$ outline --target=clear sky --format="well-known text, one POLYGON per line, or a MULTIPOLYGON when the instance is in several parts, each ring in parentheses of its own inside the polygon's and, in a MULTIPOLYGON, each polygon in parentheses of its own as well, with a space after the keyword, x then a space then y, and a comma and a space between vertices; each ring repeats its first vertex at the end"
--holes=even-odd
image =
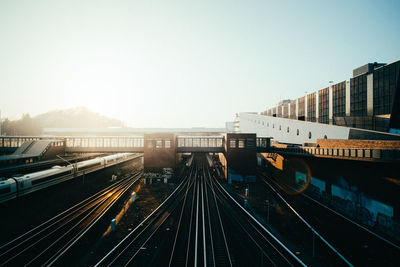
POLYGON ((218 127, 234 118, 235 113, 243 111, 261 111, 274 105, 282 99, 295 98, 326 87, 330 80, 337 82, 349 79, 354 68, 369 62, 390 62, 400 59, 400 1, 235 1, 231 0, 171 1, 150 1, 116 0, 110 1, 0 0, 0 107, 3 117, 19 118, 23 112, 36 115, 50 110, 84 106, 102 114, 120 119, 132 127, 196 127, 201 126, 218 127))

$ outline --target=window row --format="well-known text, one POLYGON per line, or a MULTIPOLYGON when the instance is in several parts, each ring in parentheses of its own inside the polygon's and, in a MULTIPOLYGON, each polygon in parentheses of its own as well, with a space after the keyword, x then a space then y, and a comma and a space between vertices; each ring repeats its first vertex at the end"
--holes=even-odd
POLYGON ((222 137, 220 138, 178 138, 178 147, 222 147, 223 145, 223 139, 222 137))
POLYGON ((69 147, 143 147, 143 142, 144 144, 143 138, 67 138, 66 141, 66 146, 69 147))

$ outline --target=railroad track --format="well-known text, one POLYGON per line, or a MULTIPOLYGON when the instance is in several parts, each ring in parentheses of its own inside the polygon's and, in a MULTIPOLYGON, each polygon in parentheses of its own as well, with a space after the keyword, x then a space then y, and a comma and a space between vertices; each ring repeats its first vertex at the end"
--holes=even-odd
POLYGON ((383 264, 387 266, 396 265, 391 259, 400 258, 400 247, 396 244, 354 221, 328 207, 322 203, 304 193, 296 196, 285 196, 280 193, 279 186, 266 176, 264 174, 262 181, 267 189, 271 194, 276 196, 276 200, 283 206, 286 206, 289 211, 294 213, 311 231, 316 233, 321 238, 323 243, 331 249, 334 253, 340 257, 342 261, 348 265, 356 264, 357 265, 372 265, 383 264), (340 248, 341 252, 338 254, 336 247, 340 248), (340 228, 340 235, 336 234, 340 228))
POLYGON ((271 266, 305 266, 302 262, 287 248, 269 232, 238 203, 230 196, 211 173, 204 154, 194 156, 193 166, 176 190, 148 217, 121 242, 108 253, 96 266, 205 266, 271 266))
POLYGON ((88 232, 117 201, 126 192, 130 189, 132 185, 138 181, 142 175, 142 171, 136 171, 126 178, 122 179, 81 202, 31 230, 5 244, 0 247, 0 266, 16 266, 25 265, 29 266, 46 265, 51 265, 57 263, 68 251, 72 247, 88 232))

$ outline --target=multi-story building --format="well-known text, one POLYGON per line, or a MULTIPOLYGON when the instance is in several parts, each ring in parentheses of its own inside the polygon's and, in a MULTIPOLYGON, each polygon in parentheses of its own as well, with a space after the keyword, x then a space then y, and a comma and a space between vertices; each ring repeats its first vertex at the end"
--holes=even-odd
POLYGON ((275 107, 269 109, 261 113, 262 115, 327 124, 372 130, 387 132, 397 132, 400 127, 400 60, 389 64, 379 63, 369 63, 353 70, 353 77, 348 81, 342 81, 320 90, 306 95, 295 100, 286 100, 282 101, 275 107))

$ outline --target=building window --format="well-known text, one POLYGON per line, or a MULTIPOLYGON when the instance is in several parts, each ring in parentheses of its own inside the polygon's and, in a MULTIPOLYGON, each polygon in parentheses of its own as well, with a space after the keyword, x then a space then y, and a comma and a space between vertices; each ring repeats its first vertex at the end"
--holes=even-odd
POLYGON ((171 140, 165 140, 165 148, 171 148, 171 140))
POLYGON ((367 114, 367 76, 368 75, 364 74, 350 79, 350 112, 351 116, 366 116, 367 114))
POLYGON ((254 139, 250 138, 247 138, 246 142, 248 142, 246 144, 248 148, 253 148, 254 146, 254 139))
POLYGON ((236 139, 230 139, 230 144, 229 142, 230 148, 236 148, 236 139))
POLYGON ((243 139, 239 139, 238 146, 238 148, 245 148, 245 140, 243 139))
POLYGON ((324 139, 327 139, 327 135, 324 135, 324 139))
POLYGON ((156 140, 156 148, 162 148, 162 140, 156 140))
MULTIPOLYGON (((339 83, 332 86, 333 100, 333 118, 338 117, 342 117, 346 116, 345 111, 346 113, 346 81, 344 81, 339 83)), ((336 122, 334 119, 333 123, 336 124, 336 122)))
POLYGON ((297 129, 297 135, 299 135, 299 129, 297 129))
POLYGON ((329 124, 329 88, 327 88, 320 90, 318 93, 318 98, 319 104, 318 113, 319 115, 318 122, 321 123, 329 124))
POLYGON ((288 126, 287 128, 287 132, 288 134, 290 130, 288 126))
POLYGON ((272 128, 275 128, 275 124, 272 124, 272 128))
POLYGON ((281 130, 281 124, 279 127, 279 130, 281 130))
POLYGON ((315 92, 308 95, 307 96, 307 121, 314 122, 316 122, 316 94, 315 92))
POLYGON ((309 139, 311 139, 312 135, 311 130, 309 133, 309 139))

